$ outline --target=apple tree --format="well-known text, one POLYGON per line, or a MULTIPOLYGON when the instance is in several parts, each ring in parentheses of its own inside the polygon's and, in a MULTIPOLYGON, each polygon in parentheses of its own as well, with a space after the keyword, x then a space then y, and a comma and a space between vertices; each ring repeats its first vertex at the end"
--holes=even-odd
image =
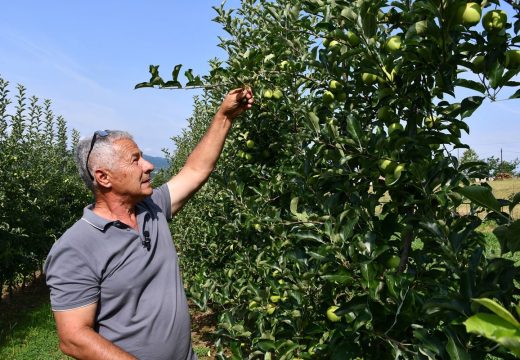
MULTIPOLYGON (((518 2, 443 0, 402 1, 278 0, 243 0, 239 9, 216 8, 216 20, 228 34, 219 44, 228 54, 226 61, 212 60, 209 74, 196 80, 189 70, 187 86, 205 86, 204 96, 196 102, 189 130, 175 138, 177 149, 170 159, 179 167, 209 121, 225 91, 235 86, 251 86, 256 94, 256 108, 235 123, 216 170, 210 181, 174 221, 172 232, 180 250, 189 294, 201 306, 210 305, 219 312, 219 340, 231 353, 222 352, 219 357, 279 359, 344 358, 482 358, 490 353, 500 357, 505 351, 486 338, 467 332, 463 321, 480 310, 472 298, 494 298, 510 310, 514 304, 514 294, 518 294, 518 267, 507 257, 488 256, 485 236, 478 229, 486 215, 499 223, 496 233, 504 254, 519 251, 518 222, 505 213, 487 186, 472 186, 469 179, 482 171, 482 163, 460 164, 451 153, 455 148, 469 148, 461 142, 461 132, 469 132, 470 115, 485 101, 519 97, 518 31, 520 27, 518 2), (466 197, 474 203, 470 215, 461 215, 456 211, 466 197)), ((141 86, 180 87, 178 66, 170 82, 160 78, 157 67, 151 67, 152 78, 141 86)), ((506 203, 512 210, 520 201, 518 195, 506 203)))
MULTIPOLYGON (((88 200, 89 196, 78 175, 69 146, 66 123, 63 117, 54 115, 50 100, 41 101, 35 96, 28 98, 24 86, 18 84, 14 99, 10 96, 9 83, 0 77, 0 181, 2 185, 0 192, 0 286, 6 285, 10 291, 15 286, 22 285, 42 268, 42 264, 52 244, 79 215, 88 200)), ((78 138, 78 133, 73 133, 73 144, 78 138)))

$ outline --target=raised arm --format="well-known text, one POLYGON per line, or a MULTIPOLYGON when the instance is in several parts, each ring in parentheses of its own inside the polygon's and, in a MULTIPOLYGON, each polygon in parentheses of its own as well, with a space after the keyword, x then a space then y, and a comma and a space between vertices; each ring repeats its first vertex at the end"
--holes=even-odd
POLYGON ((60 340, 60 348, 63 353, 76 359, 83 360, 136 360, 136 358, 104 338, 93 330, 94 325, 97 303, 79 308, 65 311, 58 311, 54 312, 58 335, 60 340))
POLYGON ((207 130, 205 134, 189 156, 184 166, 177 175, 167 182, 170 194, 172 210, 172 214, 177 213, 182 207, 201 186, 206 182, 214 168, 223 148, 226 137, 232 125, 234 119, 247 109, 251 108, 254 101, 251 89, 236 89, 229 92, 224 99, 207 130))

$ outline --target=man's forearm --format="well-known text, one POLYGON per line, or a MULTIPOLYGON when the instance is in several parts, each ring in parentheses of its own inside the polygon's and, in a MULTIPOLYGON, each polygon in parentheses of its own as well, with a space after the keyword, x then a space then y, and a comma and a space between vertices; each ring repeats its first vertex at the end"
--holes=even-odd
POLYGON ((67 355, 79 360, 137 360, 137 358, 126 352, 103 337, 90 328, 86 328, 76 332, 73 336, 60 342, 60 349, 67 355))
POLYGON ((233 121, 220 112, 217 112, 204 136, 203 137, 194 149, 186 161, 185 166, 201 174, 201 178, 207 178, 212 172, 221 153, 228 133, 233 121))

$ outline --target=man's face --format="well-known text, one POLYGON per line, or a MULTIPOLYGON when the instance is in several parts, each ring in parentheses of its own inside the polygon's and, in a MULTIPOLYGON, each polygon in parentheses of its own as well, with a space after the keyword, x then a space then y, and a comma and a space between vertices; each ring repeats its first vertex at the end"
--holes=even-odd
POLYGON ((151 179, 150 175, 154 168, 153 164, 149 162, 142 157, 142 153, 134 141, 127 139, 122 139, 114 142, 114 147, 118 155, 117 163, 120 164, 110 171, 112 186, 112 191, 120 195, 134 199, 138 201, 147 196, 151 195, 153 190, 151 184, 151 179))

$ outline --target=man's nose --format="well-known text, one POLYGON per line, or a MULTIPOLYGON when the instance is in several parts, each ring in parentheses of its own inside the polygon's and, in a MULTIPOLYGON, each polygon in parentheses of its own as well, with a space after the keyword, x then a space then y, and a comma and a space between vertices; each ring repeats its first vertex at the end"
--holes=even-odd
POLYGON ((143 158, 143 169, 146 173, 151 172, 154 170, 154 165, 149 161, 143 158))

